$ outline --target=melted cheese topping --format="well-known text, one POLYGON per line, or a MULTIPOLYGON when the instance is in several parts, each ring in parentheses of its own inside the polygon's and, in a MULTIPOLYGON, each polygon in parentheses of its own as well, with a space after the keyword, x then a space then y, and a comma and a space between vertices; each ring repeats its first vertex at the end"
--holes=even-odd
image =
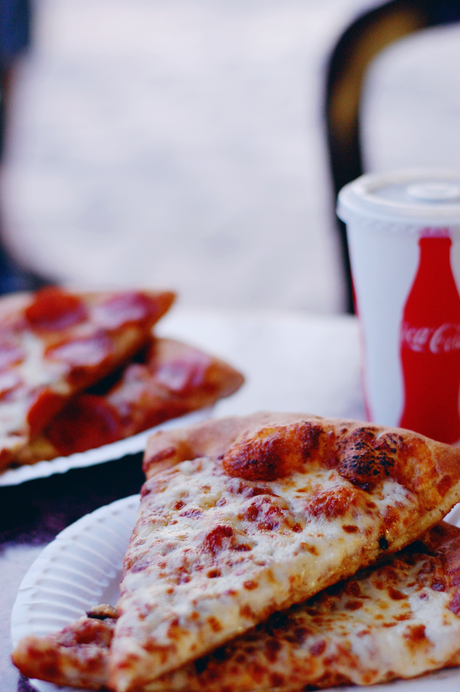
POLYGON ((44 341, 31 332, 25 332, 21 334, 20 345, 23 356, 21 361, 8 369, 8 374, 14 375, 16 387, 6 394, 4 398, 0 400, 0 447, 14 447, 21 436, 27 433, 26 420, 32 397, 40 388, 53 385, 56 392, 64 394, 68 393, 69 388, 65 380, 60 380, 69 368, 64 363, 50 360, 44 356, 44 341))
MULTIPOLYGON (((432 531, 425 539, 429 550, 421 542, 389 559, 381 566, 366 570, 322 592, 303 604, 275 613, 266 621, 217 650, 142 687, 145 692, 249 692, 275 689, 282 692, 350 683, 365 685, 388 681, 397 677, 410 678, 449 665, 458 664, 460 659, 460 620, 458 616, 458 589, 460 530, 444 525, 432 531)), ((100 606, 58 633, 44 637, 31 636, 23 640, 13 654, 14 662, 24 674, 64 685, 69 684, 81 687, 99 687, 107 684, 108 664, 116 614, 111 606, 100 606)))
POLYGON ((224 641, 248 629, 275 610, 288 607, 369 563, 379 549, 386 546, 386 523, 391 515, 391 531, 403 532, 413 518, 417 500, 411 492, 389 478, 380 483, 371 494, 354 486, 333 469, 325 469, 318 463, 310 463, 306 472, 299 472, 272 482, 248 481, 227 476, 215 461, 205 458, 181 463, 163 475, 153 477, 145 484, 139 517, 124 563, 125 575, 121 586, 122 594, 118 607, 122 614, 118 622, 112 650, 112 685, 116 680, 117 690, 131 689, 215 647, 224 641))
POLYGON ((440 560, 424 555, 397 557, 382 567, 367 571, 289 611, 275 614, 265 623, 194 664, 186 666, 146 686, 146 692, 169 690, 173 692, 199 692, 205 688, 208 692, 246 692, 276 688, 279 692, 347 683, 366 685, 387 681, 399 677, 405 678, 414 677, 446 665, 460 649, 460 619, 448 609, 452 594, 437 579, 440 560))

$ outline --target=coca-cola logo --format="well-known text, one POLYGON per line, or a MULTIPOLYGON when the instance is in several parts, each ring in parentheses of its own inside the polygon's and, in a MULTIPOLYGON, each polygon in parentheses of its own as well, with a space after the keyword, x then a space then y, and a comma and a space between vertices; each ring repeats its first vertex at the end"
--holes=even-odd
POLYGON ((412 350, 417 352, 446 353, 453 351, 460 350, 460 324, 449 323, 445 323, 437 327, 414 327, 404 322, 401 331, 401 345, 412 350))

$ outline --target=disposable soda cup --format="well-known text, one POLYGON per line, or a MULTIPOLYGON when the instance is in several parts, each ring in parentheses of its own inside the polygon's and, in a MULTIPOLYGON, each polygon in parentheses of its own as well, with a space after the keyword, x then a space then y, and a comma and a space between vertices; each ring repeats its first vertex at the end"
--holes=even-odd
POLYGON ((407 428, 443 442, 454 444, 460 441, 460 236, 460 173, 453 171, 412 169, 383 174, 365 175, 344 187, 339 194, 337 214, 346 223, 352 273, 355 307, 360 323, 363 357, 363 381, 368 420, 382 424, 407 428))

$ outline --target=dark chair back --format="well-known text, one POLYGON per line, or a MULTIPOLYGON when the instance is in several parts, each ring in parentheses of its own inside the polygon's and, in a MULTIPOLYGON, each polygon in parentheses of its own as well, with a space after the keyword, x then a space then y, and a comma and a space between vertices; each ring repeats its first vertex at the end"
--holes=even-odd
MULTIPOLYGON (((392 0, 359 16, 342 34, 331 54, 328 64, 326 78, 325 109, 326 135, 334 197, 334 206, 338 193, 343 186, 358 177, 364 172, 360 137, 360 106, 363 81, 369 64, 379 52, 398 39, 428 27, 460 21, 460 0, 392 0)), ((352 282, 345 224, 337 218, 337 224, 346 282, 346 312, 354 313, 352 282)))
MULTIPOLYGON (((29 0, 0 0, 0 168, 2 162, 4 151, 9 112, 11 84, 14 78, 14 71, 17 59, 28 48, 30 41, 31 13, 29 0)), ((0 212, 0 294, 23 290, 32 290, 48 283, 46 279, 23 267, 11 254, 2 239, 2 216, 0 212)))

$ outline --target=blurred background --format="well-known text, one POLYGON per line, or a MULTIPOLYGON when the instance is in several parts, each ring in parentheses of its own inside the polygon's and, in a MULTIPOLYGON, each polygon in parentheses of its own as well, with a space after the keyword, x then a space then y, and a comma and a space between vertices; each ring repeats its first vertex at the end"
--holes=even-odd
MULTIPOLYGON (((18 261, 45 279, 73 285, 156 286, 178 290, 182 305, 224 308, 300 309, 332 314, 345 310, 343 271, 333 211, 335 193, 331 184, 325 135, 324 106, 327 65, 340 35, 359 15, 382 3, 359 0, 70 0, 35 0, 31 7, 31 40, 28 48, 9 72, 6 136, 0 175, 0 217, 5 244, 18 261)), ((438 165, 460 168, 460 25, 452 24, 409 35, 380 53, 366 74, 362 100, 362 140, 366 170, 378 171, 413 165, 438 165)))

